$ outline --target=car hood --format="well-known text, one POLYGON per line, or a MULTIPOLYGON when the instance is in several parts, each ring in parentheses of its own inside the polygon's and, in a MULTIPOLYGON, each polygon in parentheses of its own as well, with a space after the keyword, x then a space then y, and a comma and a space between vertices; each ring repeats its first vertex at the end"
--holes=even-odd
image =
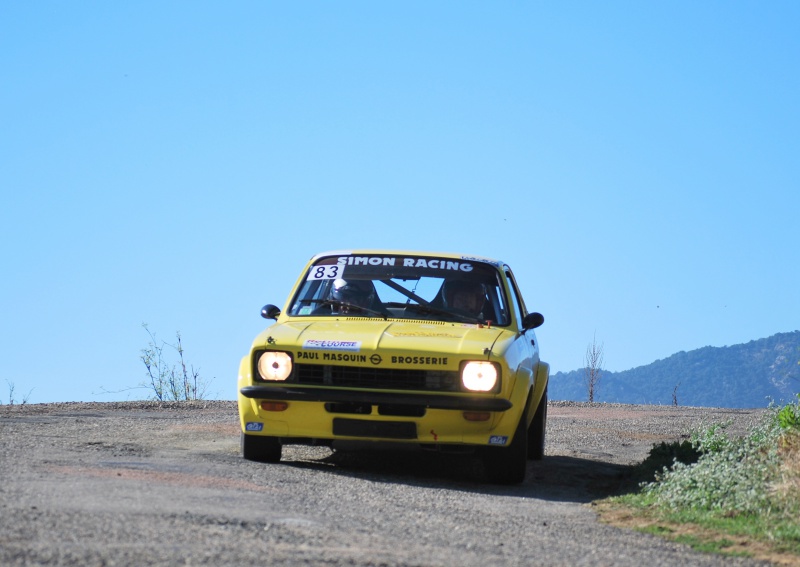
POLYGON ((466 355, 471 357, 487 355, 504 335, 510 338, 514 335, 506 329, 465 324, 444 324, 390 321, 370 319, 356 321, 350 319, 323 321, 290 321, 273 325, 261 333, 254 342, 254 348, 286 349, 290 350, 345 351, 367 353, 378 351, 405 353, 422 352, 428 354, 466 355))

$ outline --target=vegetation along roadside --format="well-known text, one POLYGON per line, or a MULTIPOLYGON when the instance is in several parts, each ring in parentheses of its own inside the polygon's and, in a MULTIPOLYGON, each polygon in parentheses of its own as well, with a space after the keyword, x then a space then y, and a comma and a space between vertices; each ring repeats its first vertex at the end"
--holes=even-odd
POLYGON ((780 565, 800 565, 800 394, 797 401, 782 407, 774 407, 746 437, 732 437, 725 434, 726 424, 717 424, 694 433, 690 440, 654 446, 646 460, 633 470, 631 492, 593 503, 604 521, 617 526, 630 527, 690 545, 699 550, 764 559, 780 565))

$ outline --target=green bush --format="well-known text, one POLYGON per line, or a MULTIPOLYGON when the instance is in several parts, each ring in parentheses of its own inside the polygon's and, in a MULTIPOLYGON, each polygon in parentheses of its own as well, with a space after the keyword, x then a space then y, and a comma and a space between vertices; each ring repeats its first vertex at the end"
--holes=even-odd
POLYGON ((724 426, 716 425, 693 435, 692 446, 701 454, 695 463, 676 462, 674 466, 657 477, 656 481, 643 487, 644 493, 655 498, 656 503, 666 508, 719 512, 726 515, 755 514, 776 507, 770 485, 777 477, 781 461, 778 449, 782 431, 777 412, 772 412, 745 437, 731 438, 723 434, 724 426))
POLYGON ((703 534, 693 546, 702 549, 708 544, 719 547, 718 552, 732 553, 719 544, 727 534, 740 539, 761 541, 771 552, 784 553, 794 557, 800 555, 800 395, 797 401, 782 408, 772 407, 745 437, 725 436, 726 425, 715 425, 694 433, 691 440, 655 446, 639 469, 649 468, 649 478, 639 485, 639 491, 617 497, 613 500, 647 519, 651 533, 674 533, 674 525, 698 526, 703 534))
POLYGON ((732 442, 725 432, 731 421, 720 424, 715 424, 703 429, 694 432, 691 437, 693 446, 701 453, 719 453, 730 449, 732 442))
POLYGON ((800 429, 800 394, 798 394, 798 403, 793 404, 789 404, 780 410, 778 414, 778 420, 781 427, 782 428, 787 430, 792 429, 796 430, 800 429))

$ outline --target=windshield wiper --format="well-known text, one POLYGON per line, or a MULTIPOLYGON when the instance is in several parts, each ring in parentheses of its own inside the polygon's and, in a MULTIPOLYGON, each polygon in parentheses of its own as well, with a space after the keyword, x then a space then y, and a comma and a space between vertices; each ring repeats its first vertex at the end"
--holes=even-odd
POLYGON ((329 305, 337 307, 342 307, 355 309, 361 311, 383 318, 384 320, 388 319, 388 314, 372 309, 355 304, 331 299, 321 301, 321 305, 329 305))

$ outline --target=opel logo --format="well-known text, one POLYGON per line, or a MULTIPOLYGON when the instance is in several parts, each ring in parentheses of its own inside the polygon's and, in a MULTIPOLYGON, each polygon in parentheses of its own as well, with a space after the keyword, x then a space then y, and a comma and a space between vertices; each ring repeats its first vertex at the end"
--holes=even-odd
POLYGON ((370 362, 375 365, 379 365, 382 361, 382 360, 381 356, 377 354, 373 354, 370 358, 370 362))

